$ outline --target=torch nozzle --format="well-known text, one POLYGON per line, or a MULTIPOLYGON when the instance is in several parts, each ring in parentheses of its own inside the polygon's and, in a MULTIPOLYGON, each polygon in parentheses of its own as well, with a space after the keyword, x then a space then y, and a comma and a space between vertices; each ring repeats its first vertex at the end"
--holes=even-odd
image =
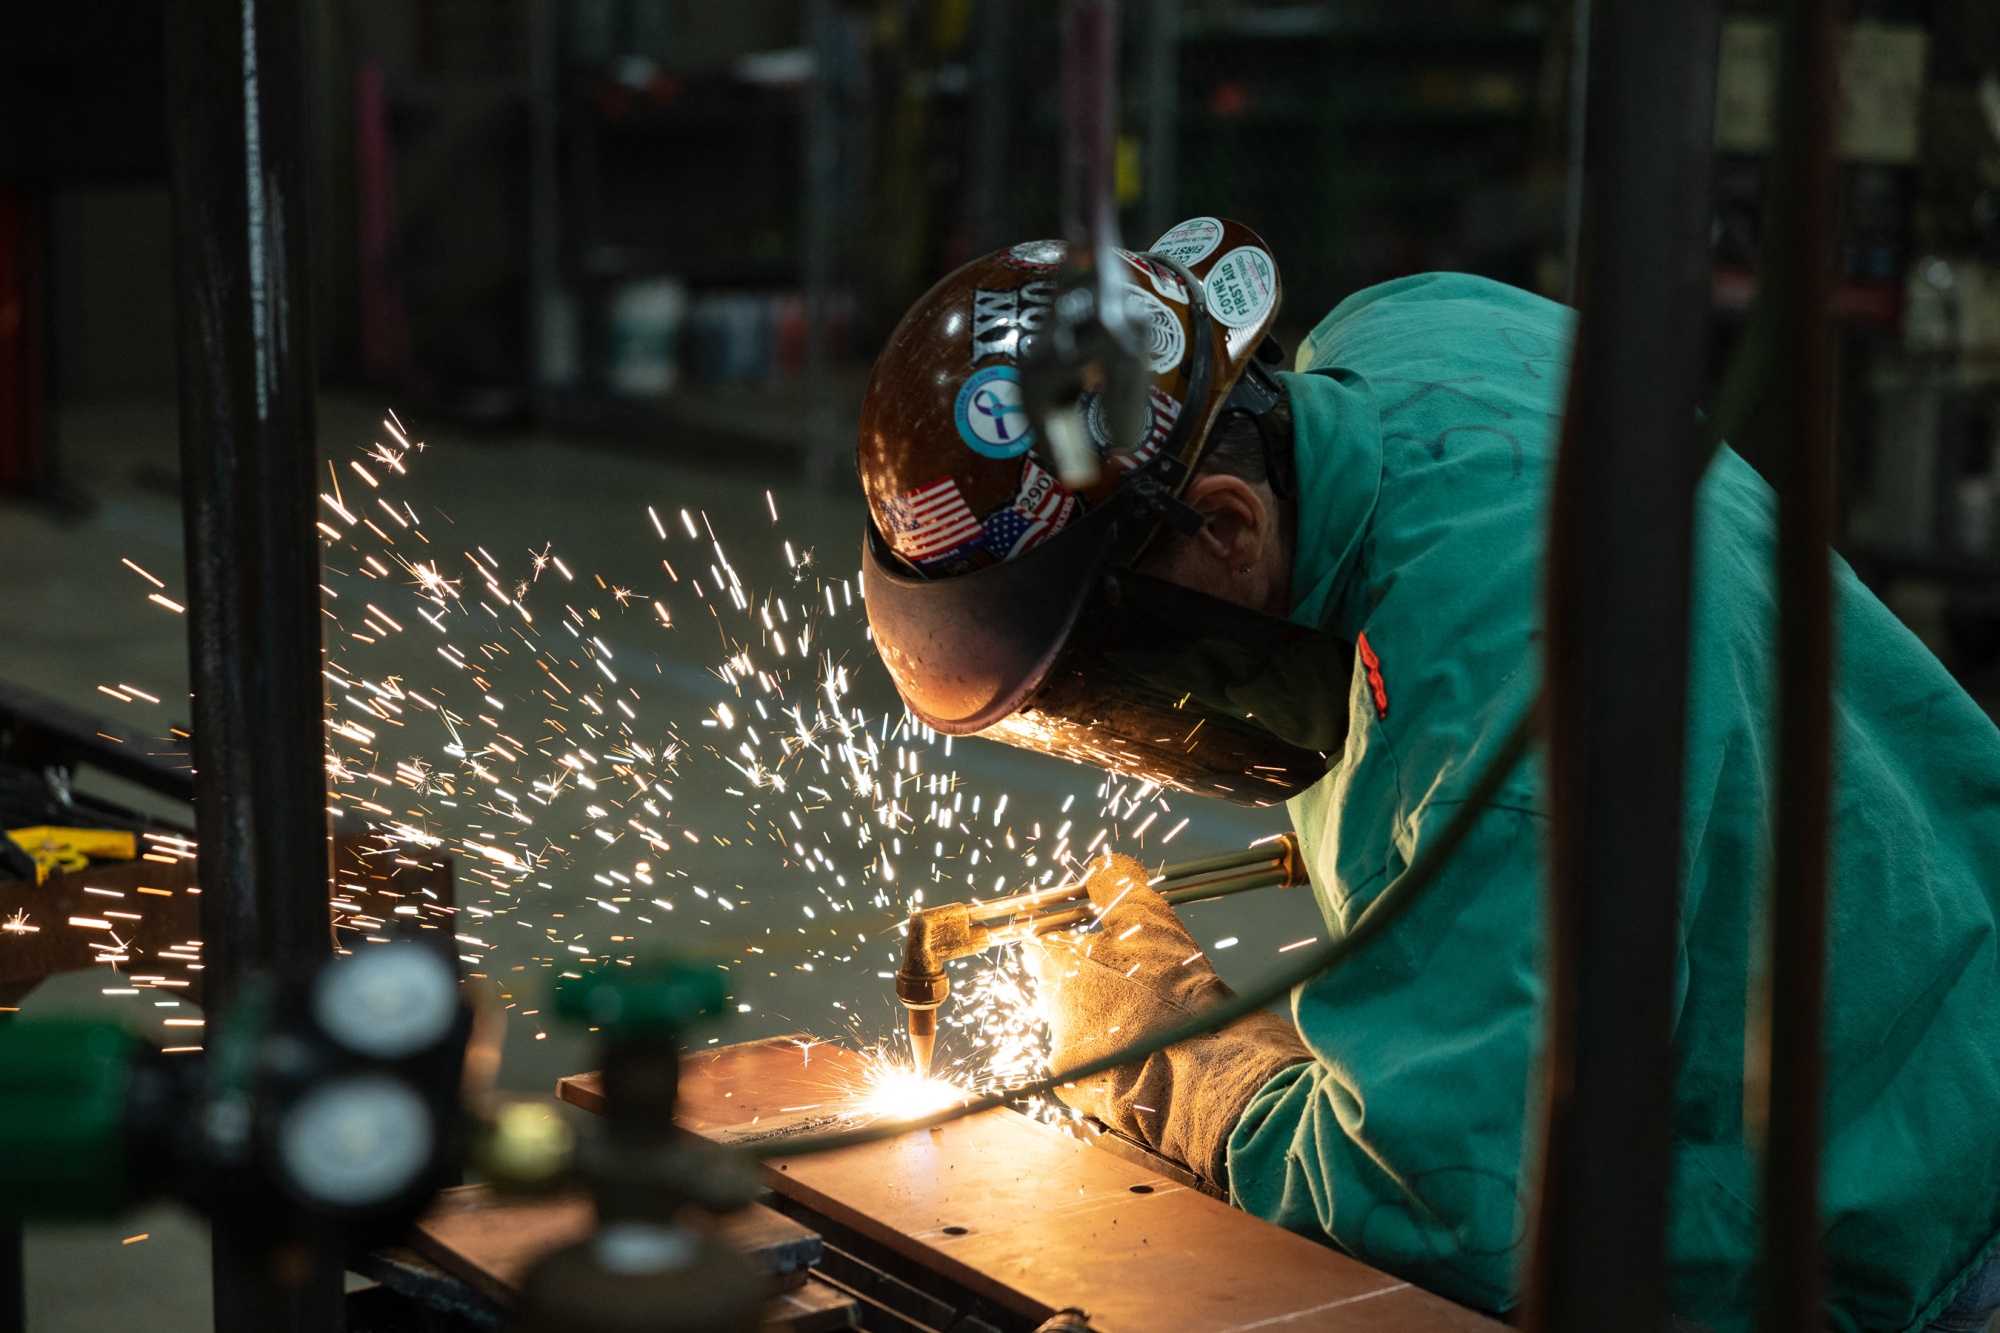
POLYGON ((919 1075, 928 1076, 932 1063, 936 1040, 936 1007, 908 1007, 908 1036, 914 1067, 919 1075))

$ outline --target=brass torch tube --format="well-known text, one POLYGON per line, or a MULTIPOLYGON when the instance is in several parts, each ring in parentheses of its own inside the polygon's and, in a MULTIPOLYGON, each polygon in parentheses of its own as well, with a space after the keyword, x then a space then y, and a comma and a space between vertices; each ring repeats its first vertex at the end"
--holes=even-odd
MULTIPOLYGON (((1246 891, 1286 885, 1287 876, 1281 868, 1255 864, 1237 873, 1214 875, 1191 882, 1169 879, 1155 886, 1169 905, 1176 906, 1212 900, 1246 891)), ((987 946, 1053 933, 1087 924, 1095 912, 1090 903, 1065 900, 1060 906, 1054 905, 1010 929, 1007 925, 996 926, 987 946)))

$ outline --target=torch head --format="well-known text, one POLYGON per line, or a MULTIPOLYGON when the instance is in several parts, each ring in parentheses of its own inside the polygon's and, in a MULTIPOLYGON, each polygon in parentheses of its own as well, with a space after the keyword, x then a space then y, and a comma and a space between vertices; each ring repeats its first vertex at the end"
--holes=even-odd
POLYGON ((896 994, 908 1011, 908 1030, 912 1054, 918 1073, 928 1075, 935 1046, 937 1010, 949 995, 949 981, 944 967, 947 961, 979 951, 988 944, 990 932, 972 922, 967 904, 948 904, 914 913, 905 925, 905 957, 895 979, 896 994))

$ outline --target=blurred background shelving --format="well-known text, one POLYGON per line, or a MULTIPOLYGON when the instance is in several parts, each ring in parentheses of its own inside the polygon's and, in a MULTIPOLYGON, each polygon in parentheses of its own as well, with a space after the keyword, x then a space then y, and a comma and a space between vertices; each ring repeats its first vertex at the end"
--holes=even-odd
MULTIPOLYGON (((753 464, 842 480, 868 363, 900 312, 943 273, 976 253, 1057 230, 1056 8, 1042 0, 301 0, 310 19, 316 325, 323 379, 481 430, 573 430, 620 448, 714 466, 753 464)), ((1351 290, 1424 269, 1466 269, 1564 298, 1574 242, 1578 0, 1127 0, 1117 189, 1127 241, 1139 245, 1184 216, 1225 213, 1263 232, 1283 266, 1288 343, 1351 290)), ((1900 613, 1981 694, 2000 695, 2000 10, 1989 0, 1864 0, 1849 24, 1843 137, 1842 551, 1900 613)), ((68 475, 55 427, 63 403, 173 392, 157 0, 105 0, 90 6, 0 5, 0 307, 0 487, 58 496, 68 475)), ((1754 300, 1769 128, 1774 4, 1728 0, 1717 89, 1712 360, 1721 372, 1754 300)))

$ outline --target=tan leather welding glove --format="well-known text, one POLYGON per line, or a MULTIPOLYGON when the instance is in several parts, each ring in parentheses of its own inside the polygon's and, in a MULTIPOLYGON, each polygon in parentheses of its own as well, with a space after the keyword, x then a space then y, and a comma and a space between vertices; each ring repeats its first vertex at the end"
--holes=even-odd
MULTIPOLYGON (((1060 1073, 1233 997, 1162 896, 1148 886, 1148 872, 1129 856, 1111 856, 1091 873, 1085 887, 1101 915, 1096 933, 1042 940, 1035 959, 1041 1007, 1053 1030, 1053 1070, 1060 1073)), ((1186 1040, 1136 1063, 1058 1089, 1060 1100, 1187 1166, 1201 1178, 1226 1189, 1227 1139, 1250 1099, 1278 1072, 1313 1057, 1289 1021, 1261 1009, 1217 1031, 1186 1040)))

